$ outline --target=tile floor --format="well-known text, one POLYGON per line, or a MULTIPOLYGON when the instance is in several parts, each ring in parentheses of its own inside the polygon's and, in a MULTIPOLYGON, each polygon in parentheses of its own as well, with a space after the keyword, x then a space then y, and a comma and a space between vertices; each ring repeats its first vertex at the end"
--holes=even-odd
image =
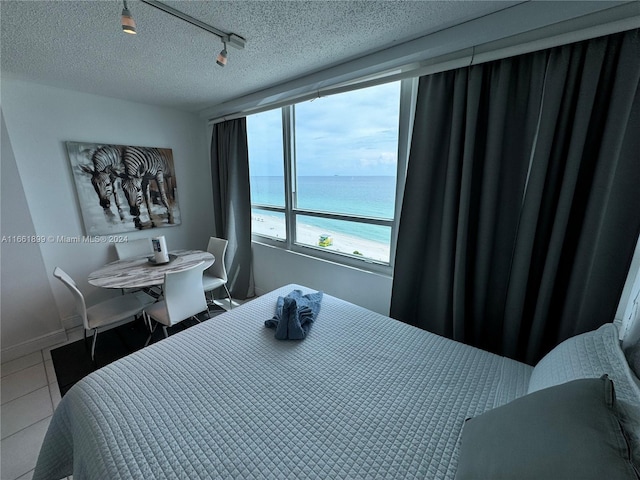
MULTIPOLYGON (((2 364, 0 368, 1 376, 1 388, 0 427, 1 437, 0 480, 31 480, 40 448, 52 415, 61 398, 50 352, 53 348, 82 339, 83 329, 79 327, 68 332, 68 338, 66 342, 2 364)), ((224 308, 228 307, 228 303, 215 301, 224 308)), ((244 302, 233 300, 234 307, 244 302)))
MULTIPOLYGON (((1 439, 0 480, 26 480, 31 479, 41 445, 53 412, 61 399, 50 352, 60 344, 2 364, 0 368, 1 376, 1 390, 0 425, 1 439)), ((82 338, 82 328, 68 332, 68 343, 82 338)))

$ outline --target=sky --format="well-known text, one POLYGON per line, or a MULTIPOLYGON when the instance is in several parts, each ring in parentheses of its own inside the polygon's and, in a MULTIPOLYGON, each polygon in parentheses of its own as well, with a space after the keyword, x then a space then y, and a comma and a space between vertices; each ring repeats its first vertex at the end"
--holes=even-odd
MULTIPOLYGON (((298 176, 326 176, 343 175, 348 176, 377 175, 396 176, 400 82, 393 83, 320 98, 295 105, 296 159, 296 168, 298 176)), ((283 176, 283 161, 281 109, 277 109, 247 117, 250 176, 283 176)))

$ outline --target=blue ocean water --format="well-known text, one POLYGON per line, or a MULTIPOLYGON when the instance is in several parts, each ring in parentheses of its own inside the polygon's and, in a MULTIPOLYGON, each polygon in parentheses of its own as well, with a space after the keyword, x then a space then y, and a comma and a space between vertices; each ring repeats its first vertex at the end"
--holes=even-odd
MULTIPOLYGON (((395 203, 395 177, 391 176, 299 176, 297 180, 297 207, 303 209, 389 219, 393 219, 395 203)), ((388 244, 390 240, 390 228, 386 227, 305 216, 299 218, 298 222, 319 227, 331 232, 343 233, 388 244)), ((284 207, 284 179, 280 176, 251 176, 251 203, 262 204, 284 207)))

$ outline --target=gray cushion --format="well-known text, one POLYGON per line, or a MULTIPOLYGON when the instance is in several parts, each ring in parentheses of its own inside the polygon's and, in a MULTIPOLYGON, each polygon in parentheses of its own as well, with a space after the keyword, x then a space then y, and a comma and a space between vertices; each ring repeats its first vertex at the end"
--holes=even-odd
POLYGON ((606 375, 599 379, 581 379, 537 391, 466 421, 463 429, 456 480, 483 479, 514 479, 579 480, 628 479, 637 480, 640 476, 631 459, 630 449, 618 415, 612 381, 606 375))
POLYGON ((575 336, 564 341, 550 352, 535 366, 530 379, 528 393, 532 393, 538 390, 582 378, 598 378, 606 373, 615 384, 618 398, 633 405, 640 406, 640 391, 620 345, 618 328, 613 324, 608 322, 596 330, 575 336))

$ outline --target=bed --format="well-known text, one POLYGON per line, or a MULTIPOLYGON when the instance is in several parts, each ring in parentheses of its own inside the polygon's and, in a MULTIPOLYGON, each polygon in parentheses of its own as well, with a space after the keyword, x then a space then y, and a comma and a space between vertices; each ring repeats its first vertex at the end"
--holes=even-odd
MULTIPOLYGON (((279 341, 263 322, 273 316, 277 299, 297 289, 307 294, 314 291, 298 285, 288 285, 95 371, 76 384, 62 399, 53 416, 39 456, 33 479, 56 479, 71 475, 76 479, 180 479, 219 478, 262 479, 298 478, 311 479, 345 478, 456 479, 465 421, 546 389, 582 378, 598 379, 604 372, 614 381, 618 399, 631 409, 640 408, 640 389, 620 347, 614 324, 567 341, 553 351, 534 368, 421 330, 325 294, 316 320, 304 341, 279 341)), ((625 416, 625 428, 636 428, 632 414, 625 416)))

